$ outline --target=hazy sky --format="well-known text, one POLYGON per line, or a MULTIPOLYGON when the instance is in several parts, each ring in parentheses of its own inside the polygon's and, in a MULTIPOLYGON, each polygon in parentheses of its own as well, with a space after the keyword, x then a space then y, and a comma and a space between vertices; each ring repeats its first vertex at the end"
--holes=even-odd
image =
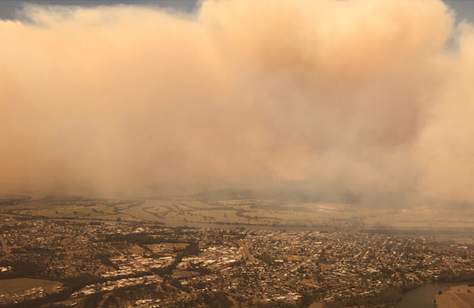
POLYGON ((156 6, 187 12, 192 11, 196 8, 197 0, 0 0, 0 18, 5 18, 9 19, 17 17, 15 13, 25 4, 59 5, 66 6, 83 6, 88 7, 100 5, 117 5, 122 4, 156 6))
MULTIPOLYGON (((196 8, 198 0, 0 0, 0 18, 15 18, 15 12, 26 3, 30 3, 60 5, 76 5, 87 6, 102 5, 125 4, 157 5, 161 7, 169 8, 182 11, 192 11, 196 8)), ((470 20, 474 20, 474 1, 470 0, 444 0, 448 5, 455 9, 459 21, 460 20, 465 19, 470 20)))
MULTIPOLYGON (((93 1, 69 0, 62 3, 88 3, 70 10, 30 7, 21 13, 21 17, 34 22, 11 21, 20 1, 1 1, 3 18, 0 23, 0 187, 31 191, 134 195, 169 186, 179 189, 266 188, 298 187, 324 199, 345 197, 374 204, 430 202, 451 203, 472 203, 474 175, 474 121, 474 28, 471 22, 461 24, 454 20, 450 9, 441 0, 375 0, 353 1, 321 0, 248 0, 204 1, 197 11, 183 1, 158 1, 166 10, 151 9, 149 0, 142 6, 95 6, 93 1)), ((464 16, 471 15, 472 1, 457 1, 452 4, 464 16)))

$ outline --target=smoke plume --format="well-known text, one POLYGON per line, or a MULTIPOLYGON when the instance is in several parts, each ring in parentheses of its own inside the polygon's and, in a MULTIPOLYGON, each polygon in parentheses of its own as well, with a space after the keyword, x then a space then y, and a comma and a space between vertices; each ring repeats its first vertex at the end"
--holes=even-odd
POLYGON ((281 189, 291 186, 323 198, 336 198, 349 195, 365 202, 471 202, 474 198, 474 143, 470 140, 474 134, 474 31, 467 22, 457 26, 452 12, 442 1, 434 0, 290 0, 207 0, 192 14, 182 14, 148 7, 126 6, 84 8, 28 7, 23 11, 24 19, 0 22, 0 185, 9 190, 88 193, 100 195, 143 195, 151 191, 171 188, 185 192, 228 187, 263 189, 281 189))

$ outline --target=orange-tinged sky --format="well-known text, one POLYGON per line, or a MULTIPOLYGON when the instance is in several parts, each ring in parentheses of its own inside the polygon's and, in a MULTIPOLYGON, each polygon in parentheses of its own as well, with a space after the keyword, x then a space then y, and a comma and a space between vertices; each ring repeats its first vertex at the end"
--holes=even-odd
POLYGON ((211 1, 204 2, 195 14, 175 13, 149 7, 28 8, 24 13, 25 19, 0 21, 0 179, 7 190, 86 193, 104 195, 141 195, 161 187, 173 187, 187 191, 228 187, 264 188, 279 187, 292 183, 328 198, 349 193, 367 202, 392 199, 414 202, 470 202, 474 196, 470 186, 474 179, 471 110, 474 106, 474 34, 469 23, 455 24, 452 11, 443 2, 435 0, 386 1, 374 0, 337 1, 333 0, 271 0, 259 2, 247 0, 211 1))

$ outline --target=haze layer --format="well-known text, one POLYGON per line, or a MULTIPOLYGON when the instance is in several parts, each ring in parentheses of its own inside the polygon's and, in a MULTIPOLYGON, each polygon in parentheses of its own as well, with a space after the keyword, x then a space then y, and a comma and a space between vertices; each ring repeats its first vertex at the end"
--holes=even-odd
POLYGON ((0 177, 2 185, 10 190, 101 194, 106 195, 140 195, 165 187, 189 191, 227 187, 277 189, 293 185, 327 199, 349 194, 367 202, 470 202, 474 197, 474 142, 474 123, 471 119, 474 107, 474 32, 468 23, 455 25, 452 12, 443 2, 435 0, 348 0, 263 0, 204 1, 197 12, 187 15, 152 8, 125 6, 87 8, 31 7, 24 11, 25 21, 0 21, 0 177))

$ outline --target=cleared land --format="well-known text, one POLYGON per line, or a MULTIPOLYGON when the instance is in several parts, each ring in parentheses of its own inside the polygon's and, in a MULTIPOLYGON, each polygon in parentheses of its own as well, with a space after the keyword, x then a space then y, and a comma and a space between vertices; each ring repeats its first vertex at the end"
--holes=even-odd
POLYGON ((436 295, 437 308, 474 308, 474 286, 462 285, 458 286, 450 287, 440 294, 436 295))
POLYGON ((59 219, 114 221, 121 220, 159 223, 170 226, 211 227, 241 226, 248 227, 309 228, 323 228, 371 229, 383 232, 404 231, 438 231, 429 233, 439 239, 453 239, 468 243, 474 243, 474 208, 470 207, 461 208, 429 206, 416 206, 408 208, 390 207, 382 205, 369 207, 340 203, 283 201, 255 199, 217 199, 212 200, 185 198, 150 200, 68 199, 29 199, 4 202, 0 205, 0 214, 22 216, 29 219, 36 217, 59 219))
POLYGON ((54 291, 62 287, 62 284, 58 282, 46 280, 37 279, 21 278, 17 278, 13 279, 5 279, 1 280, 0 287, 0 295, 22 294, 32 289, 38 288, 42 288, 45 292, 49 293, 54 291))

